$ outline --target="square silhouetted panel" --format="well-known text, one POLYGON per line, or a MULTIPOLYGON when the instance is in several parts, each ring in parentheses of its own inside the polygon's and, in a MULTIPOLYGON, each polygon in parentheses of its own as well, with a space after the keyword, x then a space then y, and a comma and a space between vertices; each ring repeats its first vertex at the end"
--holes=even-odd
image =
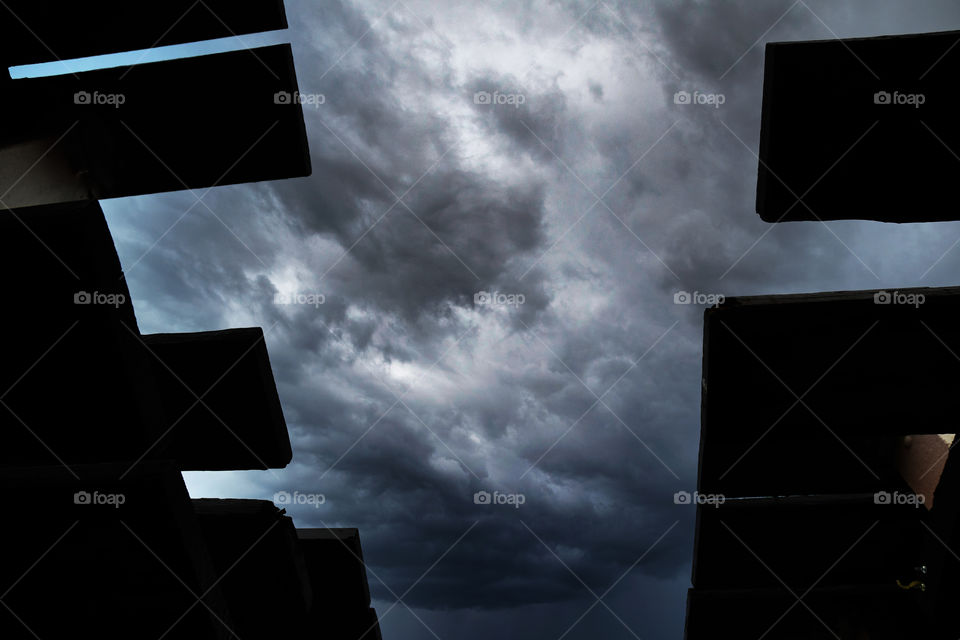
POLYGON ((18 124, 0 133, 0 190, 8 207, 50 203, 89 198, 100 199, 310 175, 310 163, 301 105, 291 97, 298 92, 290 45, 275 46, 57 76, 15 80, 0 84, 7 120, 18 124))
POLYGON ((195 333, 146 335, 142 339, 156 358, 151 358, 158 387, 163 403, 169 456, 178 460, 183 470, 226 470, 280 468, 286 466, 293 454, 262 331, 259 327, 195 333))
POLYGON ((366 609, 370 601, 369 589, 358 530, 354 528, 299 528, 297 532, 311 576, 316 578, 320 583, 315 589, 315 595, 319 603, 331 608, 366 609))
POLYGON ((894 222, 912 222, 960 219, 954 187, 960 167, 960 126, 956 117, 960 86, 955 80, 960 69, 960 51, 953 49, 960 31, 918 35, 768 44, 766 50, 757 198, 757 211, 765 221, 860 219, 894 222))
POLYGON ((211 554, 216 572, 236 625, 234 631, 239 638, 266 639, 277 637, 278 627, 277 612, 281 612, 288 635, 299 637, 299 631, 306 628, 308 609, 312 600, 311 587, 292 520, 269 501, 232 499, 194 499, 192 503, 199 525, 211 554))
POLYGON ((871 291, 733 298, 705 312, 701 439, 699 481, 701 491, 743 496, 825 493, 856 493, 880 490, 898 479, 896 456, 899 435, 942 432, 955 421, 954 395, 960 380, 960 328, 955 321, 960 311, 960 288, 930 289, 871 291))
POLYGON ((299 528, 297 532, 313 586, 314 598, 312 617, 314 624, 330 637, 375 640, 381 636, 375 610, 369 607, 370 594, 358 529, 352 528, 299 528))

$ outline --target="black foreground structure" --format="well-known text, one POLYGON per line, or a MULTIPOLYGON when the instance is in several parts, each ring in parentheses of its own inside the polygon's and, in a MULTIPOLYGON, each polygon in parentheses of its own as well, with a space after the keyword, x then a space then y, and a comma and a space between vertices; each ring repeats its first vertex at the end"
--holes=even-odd
POLYGON ((957 219, 959 213, 953 193, 960 133, 955 107, 960 99, 960 87, 955 80, 960 70, 960 58, 952 51, 960 31, 838 40, 772 43, 766 46, 757 200, 757 211, 765 221, 861 219, 903 223, 957 219))
POLYGON ((283 468, 293 455, 261 328, 183 334, 140 334, 125 278, 98 199, 310 175, 310 160, 297 87, 291 50, 287 45, 43 78, 10 80, 9 66, 48 61, 287 28, 282 2, 172 1, 159 3, 7 1, 0 25, 0 96, 10 125, 0 132, 0 261, 8 303, 0 320, 6 339, 0 371, 0 494, 8 506, 0 558, 0 638, 290 638, 380 639, 356 529, 298 529, 271 501, 190 499, 181 471, 283 468))
MULTIPOLYGON (((960 292, 960 288, 858 291, 731 298, 705 312, 697 518, 692 583, 687 602, 686 639, 725 638, 956 639, 960 634, 960 554, 960 460, 949 452, 957 426, 957 392, 960 387, 960 292)), ((768 44, 766 52, 757 211, 765 221, 853 219, 906 222, 960 219, 953 191, 960 137, 956 115, 960 58, 954 50, 960 32, 876 38, 768 44)))

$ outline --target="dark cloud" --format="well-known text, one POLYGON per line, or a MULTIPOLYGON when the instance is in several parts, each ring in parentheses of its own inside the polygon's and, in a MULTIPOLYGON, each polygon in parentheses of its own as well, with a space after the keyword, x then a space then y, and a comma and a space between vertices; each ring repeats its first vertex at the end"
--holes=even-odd
POLYGON ((719 79, 722 75, 737 72, 738 77, 750 76, 750 71, 762 65, 763 46, 755 46, 760 38, 773 32, 774 40, 789 40, 810 17, 802 5, 793 0, 768 0, 764 2, 741 1, 718 3, 701 0, 680 0, 673 2, 655 2, 654 5, 664 42, 679 70, 685 75, 719 79))
POLYGON ((467 92, 471 97, 474 108, 489 134, 510 142, 516 151, 530 154, 539 161, 550 162, 564 151, 562 147, 569 124, 564 120, 565 96, 556 84, 556 78, 546 90, 531 90, 533 84, 507 76, 487 75, 473 79, 467 86, 467 92))
MULTIPOLYGON (((323 93, 324 104, 305 109, 314 175, 304 179, 213 189, 199 205, 189 192, 114 201, 105 205, 144 331, 206 330, 235 326, 263 325, 295 452, 290 468, 274 473, 188 474, 194 494, 270 498, 277 489, 323 492, 326 504, 290 508, 299 526, 360 526, 373 593, 382 614, 399 594, 440 637, 558 637, 595 601, 575 575, 598 594, 629 572, 604 601, 642 638, 678 637, 692 554, 693 510, 673 504, 673 493, 695 488, 699 425, 702 307, 672 304, 677 290, 739 294, 947 283, 960 265, 958 225, 896 226, 856 223, 766 225, 754 212, 763 40, 831 37, 824 23, 840 36, 957 28, 960 9, 944 1, 913 8, 889 2, 669 2, 538 2, 475 4, 308 2, 286 1, 301 93, 323 93), (678 90, 724 94, 720 108, 674 104, 678 90), (474 504, 477 491, 524 494, 523 506, 474 504), (323 294, 323 304, 275 304, 276 294, 323 294), (479 293, 499 294, 503 304, 482 304, 479 293)), ((567 637, 633 637, 609 611, 598 605, 567 637)), ((401 604, 383 620, 386 638, 421 637, 426 630, 401 604)))

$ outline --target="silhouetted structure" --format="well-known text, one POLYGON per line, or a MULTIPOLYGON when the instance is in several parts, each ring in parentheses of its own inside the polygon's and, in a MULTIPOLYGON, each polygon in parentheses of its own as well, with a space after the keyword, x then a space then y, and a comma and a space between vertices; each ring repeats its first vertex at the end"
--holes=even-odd
POLYGON ((718 308, 708 309, 704 317, 703 401, 699 480, 701 492, 763 496, 833 492, 840 485, 849 493, 876 492, 899 480, 894 446, 901 435, 945 432, 955 421, 954 391, 960 386, 960 363, 944 344, 960 346, 960 288, 923 288, 885 292, 891 304, 877 304, 877 291, 863 291, 731 298, 718 308), (919 306, 892 302, 894 294, 901 300, 924 300, 919 306))
MULTIPOLYGON (((190 500, 181 471, 282 468, 292 459, 290 443, 261 328, 181 334, 141 335, 116 250, 97 198, 309 175, 310 161, 300 104, 276 95, 298 91, 289 45, 258 49, 47 78, 12 80, 2 73, 0 91, 10 126, 0 136, 0 259, 8 305, 0 325, 7 339, 0 374, 0 493, 8 506, 0 571, 0 638, 232 638, 323 637, 350 640, 379 638, 356 530, 296 530, 284 511, 263 500, 190 500), (95 95, 123 96, 122 103, 99 102, 95 95)), ((7 2, 4 8, 18 18, 0 23, 0 60, 7 66, 286 27, 282 2, 207 3, 99 3, 69 6, 46 2, 7 2)))
MULTIPOLYGON (((0 190, 4 206, 11 208, 88 199, 98 199, 310 175, 310 161, 290 45, 282 45, 47 77, 0 80, 0 91, 7 120, 18 124, 0 132, 0 190)), ((55 52, 62 39, 68 50, 103 52, 103 45, 86 47, 90 33, 57 28, 48 44, 55 52)), ((110 33, 125 33, 124 27, 113 21, 110 33)), ((29 2, 7 3, 14 12, 29 2)), ((16 56, 4 60, 5 67, 24 58, 16 56)), ((212 29, 206 37, 219 37, 222 29, 212 29)))
POLYGON ((358 530, 354 528, 315 528, 311 529, 298 529, 297 533, 308 571, 312 575, 324 575, 325 579, 316 583, 314 593, 314 606, 311 612, 311 625, 325 629, 333 638, 366 638, 370 640, 380 640, 379 627, 375 610, 370 607, 370 594, 358 530))
MULTIPOLYGON (((960 382, 960 288, 841 292, 732 298, 705 312, 697 519, 691 590, 688 595, 685 638, 957 638, 960 629, 954 609, 960 593, 960 557, 954 551, 960 541, 960 464, 940 434, 956 432, 955 394, 960 382)), ((950 149, 960 138, 952 111, 959 94, 953 77, 959 63, 951 53, 960 32, 876 38, 768 44, 766 54, 757 210, 765 221, 860 219, 902 222, 959 219, 950 193, 956 158, 950 149)))
POLYGON ((84 4, 65 3, 54 0, 11 0, 4 3, 8 10, 0 26, 0 53, 5 66, 41 63, 57 59, 70 59, 171 45, 288 28, 282 0, 247 0, 240 4, 233 0, 166 0, 162 2, 129 3, 124 0, 101 0, 84 4))
POLYGON ((955 81, 960 65, 960 53, 954 47, 960 32, 821 41, 770 43, 766 48, 757 197, 757 211, 765 221, 864 219, 891 222, 913 222, 960 219, 953 192, 960 135, 954 107, 960 102, 960 88, 955 81))
MULTIPOLYGON (((960 347, 954 319, 960 304, 960 288, 898 290, 897 300, 924 300, 919 306, 882 302, 894 293, 870 291, 732 298, 705 313, 701 435, 698 492, 703 496, 722 495, 724 500, 698 506, 692 582, 688 603, 686 638, 711 637, 828 638, 856 638, 931 637, 934 617, 933 578, 914 569, 933 566, 948 552, 937 548, 928 528, 940 509, 953 508, 939 496, 932 512, 921 506, 898 468, 905 448, 904 436, 950 430, 953 395, 949 389, 960 380, 960 363, 941 341, 960 347), (906 585, 920 579, 928 590, 902 589, 897 580, 906 585)), ((918 475, 937 471, 927 465, 918 475)))

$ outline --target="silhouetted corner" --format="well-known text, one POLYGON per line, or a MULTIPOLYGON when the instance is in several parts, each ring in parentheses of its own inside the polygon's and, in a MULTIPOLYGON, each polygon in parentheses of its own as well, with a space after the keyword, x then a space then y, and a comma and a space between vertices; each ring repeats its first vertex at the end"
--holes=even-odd
POLYGON ((960 57, 946 54, 960 36, 960 32, 936 33, 821 41, 770 43, 766 45, 756 210, 766 222, 812 220, 859 219, 901 223, 960 219, 954 191, 957 158, 953 150, 960 148, 960 131, 955 108, 960 100, 960 86, 954 81, 960 71, 960 57))
MULTIPOLYGON (((0 136, 0 267, 6 275, 4 293, 7 304, 0 326, 7 338, 0 375, 0 494, 7 505, 19 505, 19 514, 8 512, 0 573, 0 638, 232 638, 323 637, 347 640, 380 639, 379 623, 371 606, 358 532, 354 529, 298 530, 284 510, 264 500, 190 499, 181 473, 186 470, 278 469, 292 461, 292 449, 262 329, 252 328, 182 334, 141 335, 115 246, 97 199, 310 175, 310 162, 301 104, 289 44, 272 47, 43 78, 14 80, 0 74, 0 94, 10 126, 0 136)), ((140 3, 105 2, 72 6, 48 2, 8 2, 3 9, 15 17, 0 24, 0 61, 4 66, 78 57, 287 27, 282 1, 140 3)))
POLYGON ((960 539, 957 457, 950 455, 955 419, 955 390, 960 383, 960 333, 955 322, 960 312, 960 288, 924 288, 731 298, 705 312, 701 434, 697 492, 724 499, 698 505, 692 583, 688 598, 686 637, 857 638, 954 637, 958 631, 953 603, 960 592, 960 567, 951 550, 960 539))
MULTIPOLYGON (((687 601, 685 638, 956 638, 960 632, 955 606, 960 593, 960 562, 955 551, 960 540, 960 460, 951 453, 956 429, 956 391, 960 386, 960 287, 837 292, 728 298, 705 312, 698 494, 712 498, 697 504, 692 584, 687 601)), ((959 59, 948 55, 960 32, 870 38, 767 44, 758 168, 757 211, 768 222, 846 219, 909 222, 959 219, 953 191, 959 130, 954 111, 960 93, 955 78, 959 59)))

